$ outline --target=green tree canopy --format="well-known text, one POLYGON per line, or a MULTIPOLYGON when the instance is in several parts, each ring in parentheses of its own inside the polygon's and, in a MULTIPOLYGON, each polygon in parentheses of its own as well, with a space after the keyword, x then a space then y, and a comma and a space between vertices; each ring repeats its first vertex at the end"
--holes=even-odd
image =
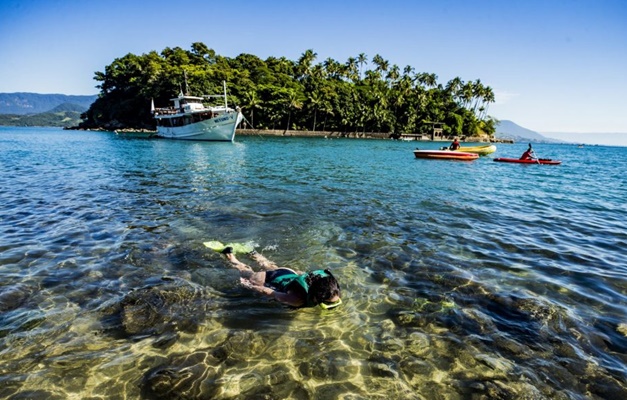
POLYGON ((129 54, 116 59, 101 72, 96 72, 94 77, 100 90, 99 97, 82 117, 81 128, 154 128, 154 121, 150 112, 151 99, 157 107, 170 106, 170 100, 180 92, 188 92, 193 95, 221 94, 223 80, 227 83, 230 105, 240 106, 247 120, 256 128, 310 130, 319 129, 344 132, 378 132, 401 133, 424 132, 429 121, 443 122, 445 133, 456 136, 492 135, 495 130, 495 120, 487 115, 488 106, 495 101, 494 92, 479 80, 465 82, 457 77, 443 85, 439 84, 435 73, 415 72, 415 67, 407 66, 402 69, 376 54, 369 62, 365 54, 361 53, 343 63, 330 58, 316 63, 317 53, 308 48, 295 62, 284 57, 270 57, 265 60, 251 54, 241 54, 234 58, 220 56, 204 44, 195 42, 189 51, 176 47, 139 55, 129 54))

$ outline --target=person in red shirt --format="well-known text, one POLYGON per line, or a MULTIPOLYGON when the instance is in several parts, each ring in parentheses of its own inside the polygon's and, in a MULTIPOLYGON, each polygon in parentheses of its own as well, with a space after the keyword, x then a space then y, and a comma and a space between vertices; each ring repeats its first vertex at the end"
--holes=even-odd
POLYGON ((457 138, 456 137, 450 146, 449 149, 452 150, 458 150, 460 147, 461 146, 457 138))
POLYGON ((520 160, 531 160, 536 158, 534 151, 533 151, 531 143, 529 143, 529 145, 528 149, 524 152, 520 158, 520 160))

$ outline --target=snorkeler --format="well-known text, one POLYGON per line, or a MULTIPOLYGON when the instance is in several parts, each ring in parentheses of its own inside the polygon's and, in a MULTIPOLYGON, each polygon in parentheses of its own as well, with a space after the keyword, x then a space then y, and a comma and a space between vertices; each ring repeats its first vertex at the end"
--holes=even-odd
POLYGON ((311 271, 306 273, 295 271, 289 268, 281 268, 254 250, 247 254, 264 270, 256 272, 249 266, 243 263, 236 258, 231 247, 227 247, 222 252, 233 267, 240 271, 240 283, 245 287, 270 297, 280 302, 296 308, 319 306, 324 309, 330 309, 338 306, 342 303, 340 285, 328 269, 311 271))

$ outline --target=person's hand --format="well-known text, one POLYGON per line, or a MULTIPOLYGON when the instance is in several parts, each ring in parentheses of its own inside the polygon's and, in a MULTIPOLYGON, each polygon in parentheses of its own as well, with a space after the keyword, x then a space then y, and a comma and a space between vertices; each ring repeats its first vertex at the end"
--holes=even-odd
POLYGON ((249 280, 245 278, 240 278, 240 284, 244 287, 251 290, 258 292, 265 295, 271 296, 273 295, 274 291, 273 289, 262 286, 256 285, 249 280))
POLYGON ((253 289, 253 283, 249 280, 245 278, 241 277, 240 278, 240 284, 244 287, 248 289, 253 289))

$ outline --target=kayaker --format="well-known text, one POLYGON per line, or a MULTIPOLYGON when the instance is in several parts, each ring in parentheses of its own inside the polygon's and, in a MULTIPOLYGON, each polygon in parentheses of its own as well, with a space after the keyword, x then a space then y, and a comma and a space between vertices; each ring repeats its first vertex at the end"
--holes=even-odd
POLYGON ((528 148, 522 155, 520 158, 520 160, 531 160, 536 158, 534 151, 533 151, 531 143, 529 143, 528 148))
POLYGON ((456 137, 450 146, 449 149, 452 150, 458 150, 461 146, 457 138, 456 137))
POLYGON ((318 305, 325 310, 337 307, 342 303, 340 285, 328 269, 311 271, 304 273, 287 268, 281 268, 255 251, 247 254, 264 270, 256 272, 250 267, 237 259, 231 247, 227 247, 222 252, 233 267, 240 271, 240 281, 242 286, 270 297, 280 302, 296 308, 313 307, 318 305))

